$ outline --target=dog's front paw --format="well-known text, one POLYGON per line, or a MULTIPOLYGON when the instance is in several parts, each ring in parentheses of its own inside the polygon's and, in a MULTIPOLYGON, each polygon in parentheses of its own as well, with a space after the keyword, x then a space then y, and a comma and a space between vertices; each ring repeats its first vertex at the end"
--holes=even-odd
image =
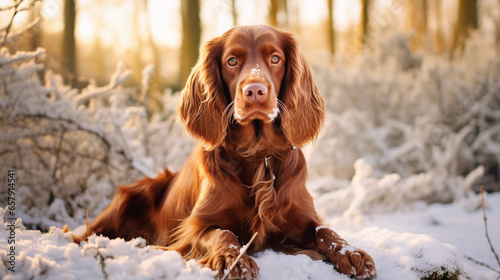
POLYGON ((327 255, 329 259, 337 270, 342 273, 358 279, 374 279, 376 276, 376 271, 374 262, 370 255, 362 250, 353 247, 332 230, 327 228, 319 228, 316 234, 317 245, 320 250, 327 255))
POLYGON ((355 279, 374 279, 376 276, 376 271, 374 263, 370 255, 364 251, 350 246, 349 247, 353 248, 353 251, 345 250, 345 258, 348 258, 350 264, 353 269, 353 275, 355 279))
POLYGON ((257 265, 253 259, 244 253, 238 260, 239 251, 233 244, 233 247, 223 251, 219 251, 217 255, 210 258, 206 265, 210 267, 212 270, 217 271, 216 279, 223 279, 227 273, 226 279, 255 279, 258 277, 259 269, 257 265))

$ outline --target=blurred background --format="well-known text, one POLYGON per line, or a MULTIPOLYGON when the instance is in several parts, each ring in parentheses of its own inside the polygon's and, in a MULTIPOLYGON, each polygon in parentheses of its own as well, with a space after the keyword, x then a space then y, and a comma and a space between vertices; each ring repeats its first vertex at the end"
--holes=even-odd
POLYGON ((361 54, 363 47, 387 28, 409 35, 411 51, 438 53, 452 57, 455 51, 463 46, 468 31, 480 27, 491 30, 491 34, 500 40, 500 2, 496 0, 288 0, 257 0, 253 1, 235 0, 129 0, 125 1, 113 0, 0 0, 0 26, 11 29, 11 33, 26 31, 6 44, 11 50, 33 50, 40 46, 47 50, 47 63, 49 68, 62 75, 75 86, 84 87, 89 77, 95 78, 98 84, 105 84, 113 72, 117 61, 124 61, 125 67, 134 73, 130 82, 140 84, 140 72, 150 62, 156 66, 152 84, 153 89, 160 90, 166 87, 180 89, 196 60, 200 43, 220 35, 229 28, 238 25, 267 24, 283 28, 297 33, 305 51, 312 62, 328 62, 325 58, 334 56, 348 58, 361 54), (16 6, 20 11, 11 22, 16 6))

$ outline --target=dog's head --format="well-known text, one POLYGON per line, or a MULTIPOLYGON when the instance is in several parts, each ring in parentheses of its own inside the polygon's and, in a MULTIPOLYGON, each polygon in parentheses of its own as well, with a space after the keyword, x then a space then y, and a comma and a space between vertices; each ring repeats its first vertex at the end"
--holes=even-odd
POLYGON ((229 124, 234 121, 241 125, 246 125, 255 120, 266 122, 273 122, 279 119, 284 133, 291 145, 301 147, 316 138, 323 125, 325 112, 324 100, 313 81, 309 66, 299 49, 297 41, 292 33, 284 31, 268 26, 244 26, 231 29, 221 36, 209 41, 201 48, 199 60, 193 70, 181 95, 179 106, 179 117, 189 133, 200 141, 210 150, 221 144, 227 133, 229 124))

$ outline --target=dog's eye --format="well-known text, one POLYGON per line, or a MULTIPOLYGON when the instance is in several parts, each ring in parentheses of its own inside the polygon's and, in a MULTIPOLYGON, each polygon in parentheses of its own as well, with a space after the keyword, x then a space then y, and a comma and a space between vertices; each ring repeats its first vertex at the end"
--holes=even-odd
POLYGON ((237 64, 237 59, 233 57, 232 57, 228 59, 227 64, 230 66, 236 66, 237 64))
POLYGON ((271 63, 274 64, 278 64, 280 61, 280 57, 276 55, 273 55, 271 58, 271 63))

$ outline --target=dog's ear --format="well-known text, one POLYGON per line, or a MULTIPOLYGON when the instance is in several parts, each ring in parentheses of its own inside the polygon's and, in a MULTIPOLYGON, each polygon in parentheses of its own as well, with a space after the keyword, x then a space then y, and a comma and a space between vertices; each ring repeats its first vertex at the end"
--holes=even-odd
POLYGON ((181 93, 180 100, 178 106, 178 116, 188 133, 202 143, 207 150, 212 150, 220 144, 226 136, 228 124, 228 120, 224 116, 224 110, 228 104, 225 98, 222 78, 220 68, 220 60, 223 44, 221 38, 215 38, 200 48, 200 56, 198 61, 191 73, 185 87, 181 93))
POLYGON ((325 117, 325 104, 324 99, 314 83, 310 67, 305 58, 300 51, 299 45, 292 33, 281 31, 281 34, 286 57, 286 71, 280 92, 280 97, 287 108, 282 114, 282 128, 284 133, 293 146, 298 147, 302 147, 311 141, 315 141, 323 126, 325 117))

